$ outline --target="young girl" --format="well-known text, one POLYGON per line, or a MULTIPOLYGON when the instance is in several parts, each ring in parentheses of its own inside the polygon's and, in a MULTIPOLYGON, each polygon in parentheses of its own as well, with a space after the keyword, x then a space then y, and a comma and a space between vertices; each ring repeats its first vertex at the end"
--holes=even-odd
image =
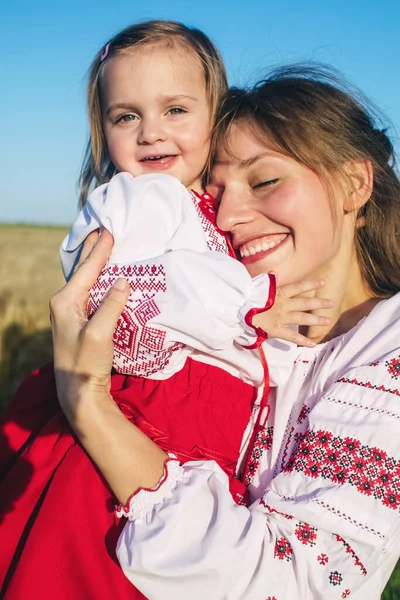
MULTIPOLYGON (((108 598, 112 595, 121 599, 141 596, 123 576, 115 560, 115 547, 120 528, 114 523, 112 494, 71 432, 57 404, 52 368, 47 368, 35 374, 23 384, 4 418, 5 439, 8 445, 2 454, 4 470, 0 506, 4 514, 1 534, 8 542, 0 547, 1 595, 8 599, 24 598, 33 592, 44 598, 108 598)), ((82 202, 93 184, 106 184, 100 194, 127 178, 132 185, 140 185, 156 171, 175 177, 201 201, 207 200, 201 186, 201 176, 208 157, 210 132, 218 100, 226 86, 225 74, 219 54, 204 34, 175 23, 151 22, 129 28, 116 36, 96 57, 91 70, 88 99, 91 128, 91 140, 82 174, 82 202), (127 175, 113 177, 115 170, 137 176, 132 182, 127 175)), ((243 358, 221 368, 222 360, 206 360, 206 352, 194 353, 166 379, 114 376, 112 386, 114 400, 124 415, 134 422, 164 449, 175 452, 181 458, 214 458, 226 472, 237 500, 244 495, 244 486, 235 477, 243 432, 251 415, 263 373, 257 351, 239 349, 243 358)), ((252 345, 258 337, 232 312, 232 329, 252 345)), ((219 253, 212 261, 229 261, 229 269, 242 274, 248 288, 253 286, 242 265, 219 253)), ((296 311, 327 306, 323 300, 293 300, 291 305, 296 311)), ((263 275, 260 295, 250 308, 263 308, 268 298, 268 278, 263 275)), ((236 293, 236 314, 251 294, 239 289, 236 293)), ((307 324, 318 324, 326 321, 311 315, 301 315, 307 324)), ((300 289, 292 285, 286 292, 292 296, 300 289)), ((163 180, 160 198, 169 188, 163 180)), ((207 231, 215 230, 212 220, 208 219, 207 231)), ((123 220, 126 214, 117 212, 112 217, 123 220)), ((100 358, 95 352, 89 361, 93 364, 100 358)), ((281 325, 301 318, 296 314, 281 325)), ((121 195, 117 193, 110 203, 110 208, 121 195)), ((82 244, 86 231, 73 250, 82 244)), ((167 179, 174 190, 177 182, 167 179)), ((231 279, 228 286, 231 293, 234 287, 231 279)), ((229 294, 224 292, 222 308, 229 294)), ((297 340, 295 331, 287 337, 297 340)), ((81 372, 83 380, 90 368, 81 372)), ((68 370, 59 376, 68 378, 68 370)))

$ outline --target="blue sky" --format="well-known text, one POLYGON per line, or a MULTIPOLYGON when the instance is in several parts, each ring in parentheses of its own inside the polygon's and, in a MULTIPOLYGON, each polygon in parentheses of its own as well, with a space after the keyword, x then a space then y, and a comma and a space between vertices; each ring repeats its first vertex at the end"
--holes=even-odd
POLYGON ((87 136, 85 105, 85 73, 94 55, 114 33, 137 20, 149 18, 169 18, 200 28, 212 38, 219 48, 227 64, 231 84, 247 84, 259 78, 270 65, 296 61, 316 60, 335 66, 372 98, 385 112, 400 136, 400 80, 399 73, 400 51, 400 3, 395 0, 337 0, 333 2, 317 0, 282 0, 278 3, 267 0, 252 0, 245 2, 234 0, 203 0, 197 3, 184 0, 142 2, 121 0, 71 0, 67 2, 16 0, 0 4, 1 33, 0 38, 0 161, 1 169, 0 192, 0 221, 16 221, 70 224, 75 217, 77 200, 76 184, 87 136))

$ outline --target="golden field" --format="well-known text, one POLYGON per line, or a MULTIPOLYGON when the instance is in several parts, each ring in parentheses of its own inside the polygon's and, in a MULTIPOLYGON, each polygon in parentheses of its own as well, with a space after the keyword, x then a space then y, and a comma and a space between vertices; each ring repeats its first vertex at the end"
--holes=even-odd
POLYGON ((23 378, 36 368, 51 360, 52 350, 48 303, 51 295, 63 285, 64 281, 61 270, 59 256, 59 247, 68 230, 67 228, 26 226, 0 225, 0 407, 6 404, 23 378))
MULTIPOLYGON (((5 406, 23 378, 36 368, 50 361, 52 357, 51 333, 49 325, 49 313, 48 304, 50 296, 64 284, 59 258, 59 246, 67 232, 67 228, 49 227, 10 226, 0 225, 0 408, 5 406)), ((398 565, 382 596, 382 600, 400 600, 400 566, 398 565)))

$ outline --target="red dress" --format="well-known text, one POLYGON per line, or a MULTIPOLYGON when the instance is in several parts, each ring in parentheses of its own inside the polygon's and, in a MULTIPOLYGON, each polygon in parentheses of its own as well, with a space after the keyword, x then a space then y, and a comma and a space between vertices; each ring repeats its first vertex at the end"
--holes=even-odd
MULTIPOLYGON (((123 575, 115 555, 115 546, 125 520, 117 522, 113 513, 116 500, 105 481, 76 439, 58 405, 52 366, 47 366, 28 377, 22 385, 1 420, 0 460, 0 598, 11 600, 34 598, 57 600, 100 600, 145 598, 123 575)), ((245 487, 234 478, 244 429, 248 423, 256 393, 255 388, 218 368, 188 359, 184 368, 167 380, 159 381, 115 374, 112 378, 112 394, 121 411, 163 449, 175 453, 181 461, 192 459, 215 459, 230 477, 233 493, 243 493, 245 487)))

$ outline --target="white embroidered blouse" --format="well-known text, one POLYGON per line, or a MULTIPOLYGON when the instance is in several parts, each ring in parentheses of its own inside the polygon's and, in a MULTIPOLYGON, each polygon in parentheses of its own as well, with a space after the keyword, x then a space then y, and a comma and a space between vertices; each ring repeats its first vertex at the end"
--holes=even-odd
MULTIPOLYGON (((129 520, 120 536, 117 552, 120 563, 127 577, 151 600, 329 600, 351 597, 360 600, 378 600, 400 553, 400 293, 381 303, 349 333, 312 349, 292 349, 291 372, 285 383, 270 391, 270 416, 250 449, 250 468, 248 479, 251 501, 249 508, 235 504, 229 492, 226 476, 213 461, 189 462, 181 466, 174 460, 167 462, 165 476, 154 491, 140 491, 132 497, 126 510, 129 520)), ((244 436, 243 456, 252 427, 251 423, 244 436)))
MULTIPOLYGON (((248 383, 260 386, 264 380, 264 372, 258 353, 242 347, 255 345, 258 337, 257 331, 246 322, 246 315, 253 309, 263 310, 269 298, 270 280, 266 274, 252 279, 242 264, 230 256, 226 240, 207 216, 207 209, 202 209, 201 202, 213 199, 205 194, 202 198, 190 192, 176 179, 167 175, 151 174, 134 177, 127 173, 119 173, 108 183, 98 187, 92 193, 61 247, 61 260, 65 277, 69 278, 78 260, 84 241, 90 232, 98 228, 107 228, 114 235, 114 246, 109 260, 90 292, 88 308, 89 316, 96 311, 107 291, 119 276, 129 280, 131 292, 126 308, 118 323, 114 337, 114 368, 121 373, 155 379, 165 379, 180 370, 188 357, 222 368, 248 383)), ((278 368, 271 371, 277 381, 281 375, 278 368)))

